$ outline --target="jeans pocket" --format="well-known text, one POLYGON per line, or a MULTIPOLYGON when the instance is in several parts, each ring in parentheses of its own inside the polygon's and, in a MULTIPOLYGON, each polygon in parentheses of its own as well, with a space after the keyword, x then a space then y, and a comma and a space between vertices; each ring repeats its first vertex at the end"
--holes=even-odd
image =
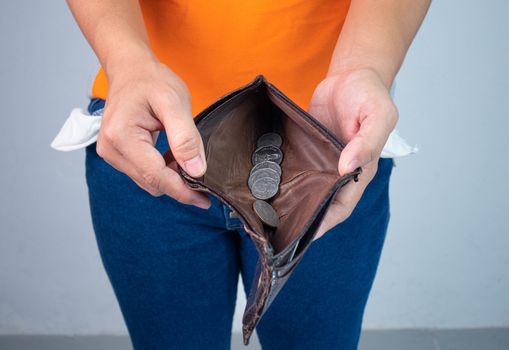
POLYGON ((102 116, 104 111, 105 103, 106 101, 102 99, 98 98, 91 98, 90 102, 87 109, 90 115, 97 116, 102 116))

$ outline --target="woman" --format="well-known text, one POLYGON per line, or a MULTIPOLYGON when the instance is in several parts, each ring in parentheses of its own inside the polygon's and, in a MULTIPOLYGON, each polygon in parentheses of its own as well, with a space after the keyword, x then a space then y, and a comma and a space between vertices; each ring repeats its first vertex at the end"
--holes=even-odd
POLYGON ((388 185, 393 163, 391 158, 380 158, 381 153, 400 155, 387 141, 398 119, 397 110, 388 91, 429 5, 430 0, 343 0, 226 1, 68 0, 72 12, 103 66, 95 79, 89 111, 92 115, 104 114, 97 142, 87 146, 86 171, 94 229, 103 262, 117 297, 135 349, 229 349, 238 276, 241 272, 246 292, 250 290, 257 254, 253 244, 237 219, 218 200, 187 188, 175 171, 166 166, 161 153, 170 147, 177 162, 192 176, 201 176, 207 170, 203 145, 192 117, 222 95, 252 80, 257 74, 261 74, 333 131, 347 144, 338 161, 338 176, 362 166, 363 172, 358 183, 350 183, 340 192, 324 219, 317 238, 296 270, 256 328, 263 349, 355 349, 358 342, 364 309, 377 267, 389 219, 388 185), (154 134, 162 130, 155 143, 154 134))

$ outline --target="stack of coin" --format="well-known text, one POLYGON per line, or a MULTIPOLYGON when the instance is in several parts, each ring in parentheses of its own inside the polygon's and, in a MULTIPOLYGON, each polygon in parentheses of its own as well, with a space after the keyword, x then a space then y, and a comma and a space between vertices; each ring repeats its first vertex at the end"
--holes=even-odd
POLYGON ((252 164, 253 164, 248 181, 248 185, 253 196, 257 199, 253 205, 253 209, 262 222, 268 226, 273 227, 277 227, 279 223, 279 217, 273 207, 267 201, 274 197, 279 190, 282 170, 280 166, 283 156, 281 149, 282 139, 280 135, 274 132, 270 132, 262 135, 257 141, 257 147, 252 156, 252 164))

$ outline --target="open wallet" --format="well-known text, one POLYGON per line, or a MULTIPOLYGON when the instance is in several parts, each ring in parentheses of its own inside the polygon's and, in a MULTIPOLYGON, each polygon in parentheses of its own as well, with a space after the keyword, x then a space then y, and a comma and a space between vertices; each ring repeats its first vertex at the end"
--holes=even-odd
MULTIPOLYGON (((180 166, 176 169, 187 185, 193 189, 210 193, 230 208, 239 218, 256 247, 259 257, 243 317, 243 339, 246 346, 255 327, 299 263, 312 242, 323 218, 336 193, 351 180, 357 181, 361 168, 342 176, 338 174, 337 166, 340 154, 344 146, 333 133, 293 102, 263 76, 259 75, 250 83, 223 96, 195 117, 195 122, 204 143, 207 166, 207 172, 200 178, 192 178, 180 166), (279 190, 269 203, 280 218, 277 227, 269 227, 260 220, 252 207, 256 199, 250 191, 248 180, 252 166, 252 155, 257 146, 258 137, 269 132, 278 133, 282 138, 281 150, 284 155, 280 164, 281 174, 279 190)), ((167 164, 175 160, 169 149, 164 156, 167 164)))

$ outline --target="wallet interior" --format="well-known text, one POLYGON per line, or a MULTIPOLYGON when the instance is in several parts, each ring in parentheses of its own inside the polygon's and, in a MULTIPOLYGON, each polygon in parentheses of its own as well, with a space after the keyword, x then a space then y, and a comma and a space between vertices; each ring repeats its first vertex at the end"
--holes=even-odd
POLYGON ((315 121, 305 118, 296 106, 265 84, 260 85, 244 91, 231 98, 198 121, 197 126, 203 138, 208 168, 206 174, 198 181, 225 200, 234 210, 238 211, 257 236, 263 236, 272 246, 275 255, 282 252, 296 240, 301 240, 307 233, 311 221, 323 202, 329 200, 336 184, 341 180, 337 170, 337 163, 342 148, 315 121), (275 230, 265 227, 254 212, 252 207, 255 200, 248 186, 248 179, 252 167, 251 156, 256 148, 257 139, 266 132, 278 132, 284 141, 281 147, 283 154, 280 190, 270 202, 280 217, 280 223, 275 230))

